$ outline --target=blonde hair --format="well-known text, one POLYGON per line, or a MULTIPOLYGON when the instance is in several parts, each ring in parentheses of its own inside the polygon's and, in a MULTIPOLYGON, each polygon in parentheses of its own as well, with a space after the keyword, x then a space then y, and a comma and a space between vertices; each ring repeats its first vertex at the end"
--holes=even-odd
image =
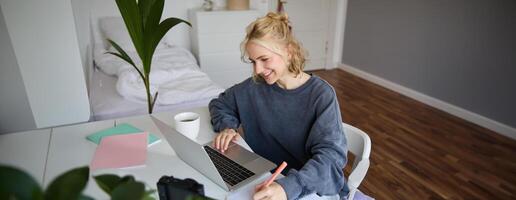
MULTIPOLYGON (((247 26, 246 31, 246 36, 240 46, 242 55, 241 57, 244 62, 248 62, 248 56, 246 51, 246 47, 249 42, 253 42, 264 47, 277 54, 280 55, 287 64, 287 68, 289 72, 293 73, 297 76, 303 71, 306 59, 305 60, 306 52, 294 36, 287 15, 282 13, 280 14, 272 12, 269 12, 266 16, 259 18, 247 26), (286 47, 287 52, 283 51, 286 47)), ((253 70, 253 80, 262 80, 253 70)))

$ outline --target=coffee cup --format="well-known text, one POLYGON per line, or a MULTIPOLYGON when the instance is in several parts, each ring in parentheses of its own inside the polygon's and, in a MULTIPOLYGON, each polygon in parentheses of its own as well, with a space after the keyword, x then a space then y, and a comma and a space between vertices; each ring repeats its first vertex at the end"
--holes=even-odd
POLYGON ((194 140, 198 135, 200 127, 200 118, 199 114, 192 112, 181 112, 183 113, 176 114, 174 117, 175 129, 179 132, 191 139, 194 140))

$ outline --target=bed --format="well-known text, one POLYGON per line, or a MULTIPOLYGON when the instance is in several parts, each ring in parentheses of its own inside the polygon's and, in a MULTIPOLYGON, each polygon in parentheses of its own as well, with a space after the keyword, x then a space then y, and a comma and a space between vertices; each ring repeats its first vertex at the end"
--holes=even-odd
MULTIPOLYGON (((144 114, 148 112, 145 88, 135 69, 124 61, 110 54, 106 54, 107 51, 114 51, 114 48, 104 42, 105 38, 110 38, 119 44, 139 66, 140 61, 125 28, 123 21, 120 17, 101 17, 98 22, 98 33, 93 35, 95 41, 102 41, 95 43, 93 53, 94 69, 91 74, 89 91, 92 116, 94 121, 144 114)), ((209 101, 223 92, 223 88, 214 83, 205 73, 200 70, 193 55, 185 48, 161 41, 156 50, 153 59, 151 73, 151 93, 159 92, 153 112, 163 112, 179 110, 208 105, 209 101)))

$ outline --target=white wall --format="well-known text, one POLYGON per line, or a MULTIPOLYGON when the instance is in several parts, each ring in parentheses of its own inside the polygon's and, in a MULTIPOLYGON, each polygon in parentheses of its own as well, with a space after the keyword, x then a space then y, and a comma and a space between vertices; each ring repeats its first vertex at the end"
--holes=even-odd
POLYGON ((395 90, 418 100, 489 129, 516 139, 516 105, 516 80, 514 76, 516 72, 516 42, 515 37, 516 1, 511 0, 499 1, 484 0, 472 1, 443 1, 417 0, 388 2, 383 0, 350 0, 346 28, 345 44, 343 48, 343 63, 369 74, 369 77, 377 77, 395 84, 384 84, 382 86, 397 85, 395 90))
POLYGON ((90 20, 90 15, 91 1, 87 0, 71 0, 72 9, 74 18, 75 25, 82 64, 84 73, 84 77, 86 77, 86 84, 89 88, 89 79, 93 64, 92 57, 92 48, 90 36, 91 35, 90 20))
MULTIPOLYGON (((114 0, 91 0, 91 25, 93 38, 94 42, 97 46, 100 44, 106 45, 105 41, 102 41, 98 27, 98 20, 103 17, 110 16, 121 16, 119 11, 114 0)), ((166 0, 163 12, 162 19, 163 20, 169 17, 175 17, 187 20, 187 11, 188 9, 201 6, 203 1, 199 0, 166 0)), ((190 27, 184 24, 181 24, 171 29, 167 34, 165 39, 166 39, 168 43, 173 44, 184 47, 191 50, 190 39, 190 27)))
POLYGON ((345 30, 345 26, 347 11, 348 0, 331 0, 329 19, 329 24, 330 24, 328 37, 330 41, 328 45, 328 54, 326 62, 327 64, 327 68, 329 69, 338 67, 342 61, 342 54, 343 42, 345 30))
POLYGON ((0 4, 23 81, 36 126, 38 128, 81 122, 89 120, 90 111, 85 80, 83 72, 78 42, 70 0, 0 0, 0 4))
POLYGON ((12 132, 30 129, 34 129, 36 127, 29 104, 25 88, 11 43, 7 30, 2 12, 0 8, 0 70, 1 68, 0 77, 0 134, 3 133, 12 132))
MULTIPOLYGON (((104 16, 121 16, 114 0, 91 0, 92 2, 91 18, 92 30, 94 37, 94 43, 104 43, 100 39, 100 33, 98 29, 98 19, 104 16)), ((187 13, 189 9, 200 8, 205 0, 165 0, 165 4, 162 19, 163 20, 169 17, 175 17, 188 20, 188 16, 187 13)), ((184 24, 180 24, 169 31, 165 37, 165 39, 168 43, 184 47, 187 49, 191 50, 190 27, 184 24)), ((250 0, 250 6, 254 9, 268 9, 269 2, 274 0, 250 0)), ((223 9, 226 5, 226 0, 214 0, 215 9, 223 9)))

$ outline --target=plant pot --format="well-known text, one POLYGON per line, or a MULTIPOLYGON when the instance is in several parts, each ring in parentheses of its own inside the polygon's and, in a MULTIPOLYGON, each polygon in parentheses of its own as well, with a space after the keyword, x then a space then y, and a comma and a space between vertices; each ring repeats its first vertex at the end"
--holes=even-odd
POLYGON ((249 0, 227 0, 227 9, 230 10, 248 10, 249 8, 249 0))

